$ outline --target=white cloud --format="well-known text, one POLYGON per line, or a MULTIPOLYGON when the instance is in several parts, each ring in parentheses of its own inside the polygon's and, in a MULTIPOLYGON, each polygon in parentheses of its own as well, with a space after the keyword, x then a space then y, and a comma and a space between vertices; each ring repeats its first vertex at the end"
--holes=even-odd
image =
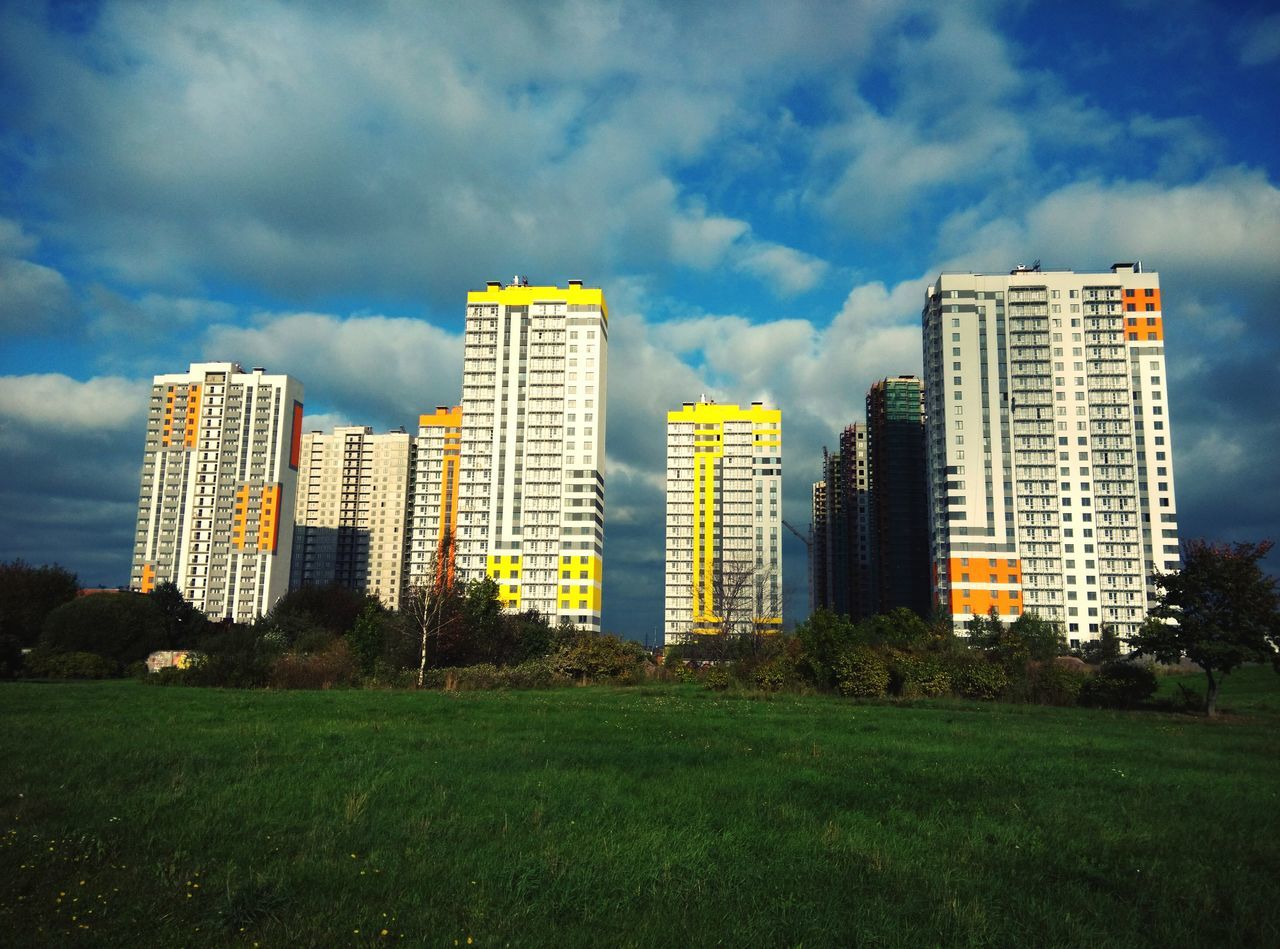
POLYGON ((708 216, 703 208, 698 208, 677 218, 672 223, 672 257, 677 261, 699 269, 707 269, 719 265, 729 252, 732 245, 750 231, 750 226, 744 221, 718 216, 708 216))
POLYGON ((39 241, 34 237, 26 233, 18 221, 8 218, 0 217, 0 255, 13 256, 26 256, 36 249, 39 241))
POLYGON ((75 316, 75 305, 72 293, 65 279, 57 270, 30 261, 11 258, 0 258, 0 331, 15 334, 44 334, 75 316))
POLYGON ((948 259, 943 268, 999 269, 1038 256, 1049 266, 1073 266, 1079 270, 1100 260, 1142 259, 1148 266, 1186 275, 1212 275, 1213 281, 1254 284, 1275 279, 1275 248, 1280 246, 1280 191, 1260 170, 1226 169, 1189 184, 1169 185, 1143 181, 1084 181, 1062 187, 1034 203, 1022 217, 999 217, 980 224, 969 212, 961 211, 942 226, 939 249, 948 259))
POLYGON ((1240 64, 1251 67, 1267 65, 1280 57, 1280 13, 1274 13, 1241 27, 1243 34, 1240 51, 1240 64))
POLYGON ((826 262, 814 256, 783 245, 767 242, 757 242, 745 249, 737 263, 737 269, 756 275, 777 288, 782 295, 791 295, 804 292, 814 288, 828 272, 829 266, 826 262))
POLYGON ((150 381, 101 376, 82 381, 59 374, 0 376, 0 506, 0 559, 22 557, 37 563, 61 562, 80 572, 82 582, 115 584, 127 582, 150 381))
POLYGON ((31 433, 67 433, 111 435, 136 426, 145 415, 150 382, 113 377, 94 378, 83 382, 57 373, 0 377, 0 418, 6 432, 25 430, 31 433))
POLYGON ((355 423, 416 428, 417 414, 440 404, 456 404, 461 389, 462 337, 421 320, 380 316, 356 316, 345 319, 326 314, 294 313, 261 315, 253 327, 211 326, 201 347, 208 358, 234 360, 290 374, 303 382, 308 403, 358 416, 355 423))

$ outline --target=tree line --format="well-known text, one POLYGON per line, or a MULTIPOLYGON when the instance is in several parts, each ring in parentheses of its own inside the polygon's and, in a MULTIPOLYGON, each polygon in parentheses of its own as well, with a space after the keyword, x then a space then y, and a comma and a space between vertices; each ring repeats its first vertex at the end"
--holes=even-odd
MULTIPOLYGON (((401 611, 386 610, 376 598, 335 584, 291 591, 254 624, 212 622, 187 602, 173 583, 162 583, 149 593, 108 592, 80 597, 76 576, 58 566, 33 566, 17 559, 0 565, 0 677, 99 678, 134 672, 156 650, 190 650, 196 658, 187 668, 167 670, 149 681, 244 687, 326 687, 358 684, 454 688, 537 687, 586 680, 634 681, 655 672, 643 647, 619 637, 550 624, 536 612, 504 613, 493 580, 413 588, 401 611)), ((960 696, 1067 704, 1134 705, 1154 693, 1154 676, 1134 659, 1145 657, 1167 663, 1189 660, 1206 674, 1205 712, 1214 715, 1223 676, 1247 663, 1271 662, 1280 672, 1280 593, 1261 565, 1272 543, 1224 545, 1191 540, 1184 545, 1183 566, 1177 573, 1156 574, 1157 603, 1137 635, 1123 642, 1107 627, 1070 662, 1062 627, 1027 612, 1008 624, 994 615, 973 617, 963 637, 955 636, 948 614, 925 620, 905 608, 857 623, 820 609, 787 635, 749 623, 730 624, 721 635, 699 635, 665 651, 666 675, 722 688, 736 681, 751 688, 837 691, 850 696, 960 696)))

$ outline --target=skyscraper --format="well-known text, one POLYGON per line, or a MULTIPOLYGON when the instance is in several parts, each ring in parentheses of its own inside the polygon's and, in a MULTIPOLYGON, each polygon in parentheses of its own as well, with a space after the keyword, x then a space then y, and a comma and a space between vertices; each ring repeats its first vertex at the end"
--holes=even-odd
POLYGON ((811 535, 808 547, 809 587, 809 609, 811 613, 821 608, 829 608, 828 576, 826 567, 829 547, 829 520, 827 500, 827 483, 825 479, 813 483, 811 491, 811 535))
POLYGON ((376 434, 367 426, 336 427, 332 434, 306 433, 302 436, 290 587, 335 583, 377 596, 389 608, 398 609, 405 582, 406 517, 409 503, 413 445, 407 432, 376 434))
POLYGON ((410 584, 426 587, 453 580, 456 568, 456 549, 462 427, 462 407, 438 406, 434 413, 420 415, 416 452, 409 569, 410 584))
POLYGON ((877 612, 875 577, 867 425, 853 422, 840 432, 838 449, 833 452, 823 449, 824 511, 814 510, 815 538, 822 538, 814 547, 821 550, 821 559, 815 558, 815 570, 811 577, 817 606, 859 621, 877 612))
POLYGON ((1123 636, 1135 632, 1152 602, 1152 572, 1177 569, 1179 555, 1159 276, 1143 272, 1140 264, 1121 263, 1102 274, 1019 267, 1006 275, 944 273, 929 287, 923 312, 929 470, 931 550, 935 592, 957 625, 993 607, 1007 621, 1027 610, 1064 623, 1071 642, 1095 640, 1106 623, 1123 636))
POLYGON ((150 400, 130 587, 148 593, 156 584, 172 580, 193 605, 212 617, 247 622, 267 611, 288 588, 293 532, 293 517, 302 425, 302 384, 285 375, 268 375, 259 367, 247 373, 235 363, 196 363, 187 372, 155 376, 150 400))
POLYGON ((591 631, 600 629, 604 525, 604 470, 608 313, 603 293, 573 279, 566 288, 530 285, 519 277, 507 286, 491 281, 485 290, 469 292, 467 300, 456 565, 462 580, 490 576, 499 584, 499 599, 508 610, 536 610, 554 623, 569 622, 591 631))
POLYGON ((884 378, 873 384, 866 397, 870 502, 870 558, 872 562, 875 612, 884 613, 904 606, 927 618, 932 612, 929 561, 928 503, 922 385, 919 378, 909 375, 884 378))
POLYGON ((668 644, 684 643, 690 636, 725 633, 733 635, 782 629, 781 505, 782 443, 781 411, 756 402, 749 409, 702 400, 667 413, 667 493, 665 639, 668 644))

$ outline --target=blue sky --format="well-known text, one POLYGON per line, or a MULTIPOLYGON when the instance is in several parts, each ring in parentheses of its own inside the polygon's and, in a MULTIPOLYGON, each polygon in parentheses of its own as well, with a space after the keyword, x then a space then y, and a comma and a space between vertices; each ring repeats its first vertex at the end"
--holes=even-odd
MULTIPOLYGON (((412 427, 419 412, 458 399, 464 292, 519 272, 542 284, 581 278, 604 288, 611 305, 605 626, 641 638, 660 623, 665 410, 704 392, 726 401, 769 400, 784 409, 785 517, 804 525, 822 445, 861 414, 865 390, 879 376, 920 370, 919 313, 927 282, 943 268, 1003 272, 1019 262, 1088 271, 1135 258, 1162 275, 1178 500, 1185 535, 1230 540, 1280 536, 1280 392, 1276 301, 1280 295, 1280 16, 1269 3, 1132 2, 1108 3, 763 3, 124 3, 0 3, 0 558, 63 563, 93 585, 127 578, 149 377, 204 359, 228 359, 298 375, 305 385, 309 429, 344 423, 412 427)), ((792 619, 806 604, 803 547, 788 538, 783 575, 792 619)))

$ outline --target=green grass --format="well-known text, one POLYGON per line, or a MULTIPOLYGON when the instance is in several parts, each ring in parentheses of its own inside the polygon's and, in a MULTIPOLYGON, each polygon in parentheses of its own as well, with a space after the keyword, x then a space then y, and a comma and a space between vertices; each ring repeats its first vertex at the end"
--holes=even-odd
POLYGON ((400 939, 434 945, 680 945, 1280 945, 1280 709, 1280 677, 1258 668, 1228 678, 1221 704, 1240 713, 1217 723, 1183 716, 949 702, 862 704, 815 696, 758 700, 683 688, 575 689, 538 693, 241 692, 147 687, 131 682, 0 686, 0 877, 0 929, 9 945, 360 945, 400 939))

